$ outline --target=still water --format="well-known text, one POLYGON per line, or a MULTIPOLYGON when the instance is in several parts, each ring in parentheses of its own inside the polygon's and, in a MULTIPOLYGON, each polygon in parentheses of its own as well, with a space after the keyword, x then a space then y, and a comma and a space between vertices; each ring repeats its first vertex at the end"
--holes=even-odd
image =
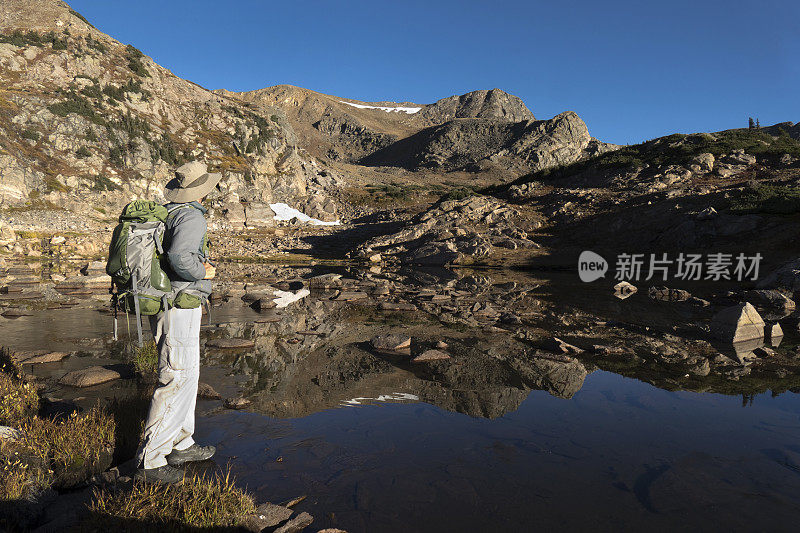
MULTIPOLYGON (((219 401, 199 401, 196 440, 219 448, 212 470, 229 465, 237 480, 261 501, 283 502, 306 495, 296 507, 316 517, 312 528, 337 527, 351 532, 538 531, 677 531, 795 531, 800 517, 800 394, 789 391, 751 395, 683 391, 703 389, 703 380, 681 382, 682 374, 649 380, 672 390, 600 369, 590 361, 527 361, 520 366, 525 343, 477 327, 447 326, 421 313, 381 318, 372 310, 314 295, 279 311, 269 320, 249 307, 229 304, 213 310, 213 325, 204 328, 203 337, 253 338, 256 347, 244 352, 205 350, 201 377, 227 396, 243 393, 254 400, 248 412, 224 410, 219 401), (399 331, 428 340, 447 339, 455 359, 434 372, 371 352, 366 343, 373 334, 399 331)), ((541 281, 501 283, 492 302, 524 317, 529 327, 576 329, 613 320, 665 330, 678 325, 691 335, 694 310, 684 305, 653 302, 641 294, 621 303, 606 290, 538 290, 541 281)), ((111 317, 92 308, 66 310, 46 310, 14 320, 0 320, 1 344, 18 349, 82 350, 76 356, 31 370, 54 383, 65 371, 107 362, 111 317)), ((89 389, 71 390, 51 386, 51 394, 90 401, 99 397, 131 392, 132 380, 121 380, 89 389)), ((716 378, 712 391, 728 385, 716 378)), ((649 373, 625 372, 646 379, 649 373)))
POLYGON ((285 501, 304 493, 309 498, 298 506, 317 517, 316 525, 337 526, 352 531, 389 531, 678 530, 795 530, 800 516, 800 397, 794 393, 758 395, 743 408, 741 397, 704 393, 670 392, 607 372, 597 371, 587 377, 582 388, 571 400, 558 399, 542 391, 533 391, 517 410, 494 420, 475 418, 422 403, 371 405, 327 410, 298 419, 276 420, 249 413, 221 412, 202 419, 197 431, 219 447, 218 463, 229 459, 240 482, 262 497, 285 501))

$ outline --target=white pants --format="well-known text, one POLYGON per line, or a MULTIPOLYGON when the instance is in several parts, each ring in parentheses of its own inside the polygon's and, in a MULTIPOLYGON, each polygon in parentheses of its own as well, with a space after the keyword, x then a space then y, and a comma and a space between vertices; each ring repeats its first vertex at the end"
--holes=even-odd
POLYGON ((200 352, 199 337, 202 314, 202 308, 184 309, 171 308, 167 318, 163 312, 150 318, 151 327, 159 354, 158 374, 159 382, 151 402, 145 425, 144 440, 137 454, 137 462, 146 469, 157 468, 168 464, 165 457, 174 449, 183 450, 194 444, 195 409, 199 375, 199 362, 200 352))

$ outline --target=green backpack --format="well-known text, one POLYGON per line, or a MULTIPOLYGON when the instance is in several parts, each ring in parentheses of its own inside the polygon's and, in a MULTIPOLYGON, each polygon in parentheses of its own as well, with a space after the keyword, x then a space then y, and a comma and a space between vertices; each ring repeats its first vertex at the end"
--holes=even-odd
POLYGON ((113 280, 112 296, 114 308, 121 307, 127 312, 132 311, 136 314, 139 345, 142 346, 141 315, 154 315, 169 308, 172 297, 172 287, 169 279, 162 266, 163 251, 162 245, 168 211, 164 206, 152 201, 136 200, 125 207, 112 236, 106 270, 113 280))

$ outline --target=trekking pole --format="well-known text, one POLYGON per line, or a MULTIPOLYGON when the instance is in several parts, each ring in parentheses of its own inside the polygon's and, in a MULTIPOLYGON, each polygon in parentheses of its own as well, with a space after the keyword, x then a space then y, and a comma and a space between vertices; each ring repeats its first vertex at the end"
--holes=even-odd
POLYGON ((114 341, 118 341, 118 299, 114 283, 112 282, 109 292, 111 295, 111 302, 113 317, 113 337, 114 341))
POLYGON ((138 344, 139 348, 143 348, 143 342, 142 327, 140 307, 139 303, 138 294, 138 290, 136 270, 134 270, 132 274, 132 278, 133 296, 136 319, 137 332, 138 340, 138 344))

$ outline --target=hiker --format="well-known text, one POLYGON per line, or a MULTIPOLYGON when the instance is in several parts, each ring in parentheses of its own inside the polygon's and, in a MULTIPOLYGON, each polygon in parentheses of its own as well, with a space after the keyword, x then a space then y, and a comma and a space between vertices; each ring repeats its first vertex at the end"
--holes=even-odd
POLYGON ((163 239, 164 267, 176 296, 172 306, 149 319, 159 355, 158 370, 159 381, 151 402, 145 425, 144 440, 137 454, 138 469, 136 479, 169 483, 179 482, 184 474, 177 467, 187 462, 208 460, 216 451, 213 446, 200 446, 194 442, 195 408, 199 376, 199 364, 200 350, 199 337, 202 314, 201 304, 207 302, 216 268, 208 260, 206 210, 199 202, 216 187, 222 174, 208 173, 206 164, 194 160, 177 168, 174 179, 167 183, 164 196, 169 203, 165 206, 168 212, 163 239))

